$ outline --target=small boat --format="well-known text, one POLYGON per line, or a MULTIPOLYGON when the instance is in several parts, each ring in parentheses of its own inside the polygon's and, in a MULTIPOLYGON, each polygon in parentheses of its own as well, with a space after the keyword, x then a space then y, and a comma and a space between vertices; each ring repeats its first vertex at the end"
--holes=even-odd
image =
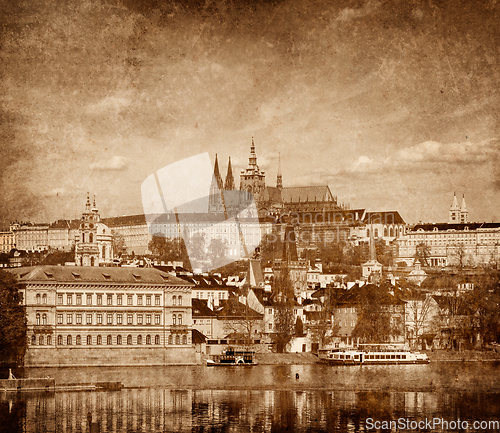
POLYGON ((209 359, 207 359, 207 366, 245 366, 256 365, 254 357, 255 353, 251 351, 236 351, 232 349, 228 349, 224 354, 218 355, 211 355, 209 359))
POLYGON ((408 349, 377 345, 367 345, 367 348, 349 349, 332 349, 320 351, 318 356, 320 361, 336 365, 367 365, 390 364, 426 364, 430 362, 427 354, 408 350, 408 349))

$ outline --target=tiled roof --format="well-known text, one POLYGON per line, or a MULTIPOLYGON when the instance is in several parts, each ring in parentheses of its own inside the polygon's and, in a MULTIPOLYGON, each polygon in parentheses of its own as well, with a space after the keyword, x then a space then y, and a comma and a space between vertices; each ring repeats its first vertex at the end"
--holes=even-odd
POLYGON ((192 340, 193 344, 199 344, 204 343, 207 339, 207 337, 199 331, 196 329, 192 329, 192 340))
POLYGON ((78 228, 80 224, 80 220, 59 220, 55 222, 54 222, 49 225, 49 229, 76 229, 78 228))
POLYGON ((192 286, 188 282, 164 272, 158 270, 153 268, 117 267, 53 266, 45 266, 25 267, 10 269, 8 270, 18 276, 20 282, 40 282, 51 281, 64 283, 67 282, 75 283, 79 282, 100 283, 154 284, 170 284, 175 285, 192 286))
POLYGON ((211 317, 216 315, 216 314, 213 310, 208 307, 207 302, 206 300, 202 300, 197 298, 192 298, 192 316, 195 317, 211 317))
POLYGON ((281 203, 282 201, 282 193, 280 189, 276 187, 266 186, 263 191, 259 194, 258 201, 264 202, 271 201, 275 203, 281 203))
POLYGON ((400 215, 398 211, 384 211, 382 212, 366 212, 364 217, 363 222, 367 224, 373 223, 374 224, 405 224, 405 222, 400 215))
POLYGON ((448 230, 454 230, 459 231, 467 229, 469 230, 488 229, 493 229, 500 228, 500 223, 498 222, 487 223, 486 221, 482 223, 462 223, 456 224, 438 223, 434 223, 418 224, 412 227, 411 231, 415 232, 421 229, 425 231, 432 231, 435 229, 443 231, 448 230))
POLYGON ((221 319, 238 319, 242 320, 247 319, 262 319, 264 315, 239 302, 226 302, 223 307, 217 310, 217 317, 221 319))
POLYGON ((146 220, 144 214, 140 214, 138 215, 134 215, 115 217, 100 219, 104 224, 111 228, 117 226, 140 225, 146 225, 146 220))
POLYGON ((284 203, 311 202, 334 202, 333 196, 328 186, 326 185, 324 186, 314 186, 292 187, 287 187, 282 189, 282 198, 284 203))

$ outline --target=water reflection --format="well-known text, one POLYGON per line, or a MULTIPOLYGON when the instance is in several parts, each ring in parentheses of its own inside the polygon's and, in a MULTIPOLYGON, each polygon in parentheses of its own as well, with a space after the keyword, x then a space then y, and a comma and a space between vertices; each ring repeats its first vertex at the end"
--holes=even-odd
MULTIPOLYGON (((183 379, 188 386, 178 389, 160 385, 103 392, 89 391, 28 394, 0 393, 0 432, 88 432, 88 415, 98 431, 105 432, 285 432, 367 432, 366 419, 381 420, 440 418, 447 420, 497 420, 500 413, 500 388, 497 384, 499 366, 452 366, 439 374, 439 368, 395 370, 347 370, 340 373, 322 366, 281 366, 227 371, 219 370, 201 370, 194 366, 183 379), (417 386, 407 386, 407 390, 382 387, 382 378, 391 376, 391 374, 407 384, 431 380, 450 385, 427 390, 417 386), (268 385, 266 389, 252 389, 244 382, 226 382, 229 388, 239 385, 239 389, 219 389, 224 377, 233 380, 249 379, 253 374, 253 383, 268 385), (366 381, 373 375, 376 379, 376 387, 366 381), (295 380, 295 372, 300 370, 300 380, 295 380), (196 379, 200 382, 197 389, 191 381, 196 379), (216 384, 219 388, 207 389, 209 384, 216 384), (456 370, 463 374, 456 380, 456 370), (343 382, 345 389, 338 389, 343 382), (357 382, 359 390, 353 389, 357 382), (453 377, 449 378, 451 368, 453 377)), ((394 376, 385 382, 394 385, 394 376)), ((156 383, 163 382, 161 376, 156 383)))

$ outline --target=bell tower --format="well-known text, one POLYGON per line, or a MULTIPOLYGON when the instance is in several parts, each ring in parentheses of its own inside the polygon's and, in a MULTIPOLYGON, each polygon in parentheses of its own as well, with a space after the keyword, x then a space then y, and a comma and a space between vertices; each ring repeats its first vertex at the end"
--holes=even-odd
POLYGON ((455 193, 454 192, 453 200, 449 212, 449 219, 448 223, 451 224, 455 224, 460 223, 460 207, 459 209, 457 198, 455 193))
POLYGON ((252 136, 252 141, 250 150, 249 161, 248 167, 246 169, 241 171, 240 178, 240 191, 247 191, 251 193, 256 197, 264 190, 265 186, 265 173, 259 169, 257 162, 257 157, 256 153, 255 148, 254 138, 252 136))

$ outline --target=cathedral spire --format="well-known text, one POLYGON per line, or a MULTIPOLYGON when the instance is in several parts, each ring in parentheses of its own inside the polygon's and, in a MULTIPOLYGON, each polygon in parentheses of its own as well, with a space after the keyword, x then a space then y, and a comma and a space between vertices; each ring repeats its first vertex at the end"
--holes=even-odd
POLYGON ((283 186, 282 179, 281 167, 280 154, 279 155, 278 167, 277 180, 277 185, 276 185, 278 189, 282 190, 283 186))
POLYGON ((231 157, 229 157, 227 172, 225 180, 224 189, 227 190, 234 190, 236 189, 232 170, 231 161, 231 157))
POLYGON ((468 221, 468 212, 465 200, 465 196, 463 193, 463 196, 460 211, 460 222, 463 223, 467 223, 468 221))
POLYGON ((216 153, 216 155, 214 167, 214 176, 217 183, 219 190, 221 190, 223 189, 223 185, 222 178, 221 179, 218 163, 218 158, 216 153))
POLYGON ((456 193, 454 193, 453 200, 449 212, 449 219, 448 223, 451 224, 455 224, 460 222, 460 209, 458 205, 457 196, 456 198, 456 193))

